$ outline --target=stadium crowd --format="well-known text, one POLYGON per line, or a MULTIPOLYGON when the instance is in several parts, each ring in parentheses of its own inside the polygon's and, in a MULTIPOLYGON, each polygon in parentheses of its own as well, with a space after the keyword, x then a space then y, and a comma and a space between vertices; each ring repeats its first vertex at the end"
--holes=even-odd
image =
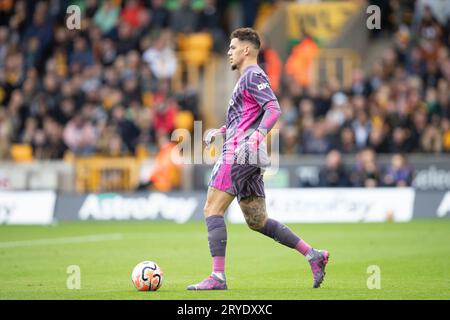
POLYGON ((317 154, 324 154, 334 148, 343 153, 354 153, 369 146, 377 153, 409 153, 413 152, 438 153, 450 151, 450 63, 449 49, 450 39, 450 18, 445 26, 434 18, 430 9, 426 7, 420 20, 415 23, 400 25, 395 33, 395 47, 387 49, 366 75, 361 69, 354 70, 352 84, 348 90, 342 89, 334 78, 319 88, 303 88, 289 78, 280 95, 280 103, 282 110, 282 152, 286 154, 306 153, 317 154))
MULTIPOLYGON (((393 186, 411 185, 414 169, 407 163, 407 154, 415 152, 424 153, 450 153, 450 17, 445 21, 438 21, 428 5, 414 7, 414 2, 405 2, 411 11, 403 16, 397 13, 401 1, 390 1, 391 10, 396 13, 390 22, 387 36, 394 37, 394 46, 385 50, 380 58, 373 65, 367 74, 360 69, 353 70, 351 87, 347 89, 341 87, 334 78, 317 88, 301 86, 297 78, 285 74, 281 77, 279 93, 283 119, 279 122, 281 153, 286 154, 326 154, 326 164, 320 174, 320 186, 393 186), (376 160, 378 154, 393 154, 390 165, 383 169, 376 160), (341 158, 342 154, 355 154, 356 166, 346 169, 341 158)), ((379 31, 375 30, 373 37, 379 37, 379 31)), ((386 5, 386 1, 372 1, 386 5)))
POLYGON ((12 144, 25 144, 32 145, 34 159, 61 159, 67 149, 78 155, 117 155, 134 154, 137 146, 142 145, 152 153, 158 150, 158 136, 170 134, 177 124, 179 111, 187 111, 191 116, 191 120, 199 120, 198 95, 195 88, 189 88, 184 80, 181 92, 172 93, 170 83, 177 69, 175 38, 178 34, 207 31, 212 35, 215 44, 224 42, 225 30, 222 25, 225 1, 153 0, 80 0, 76 1, 62 0, 34 1, 26 0, 10 1, 0 2, 0 159, 8 159, 12 144), (69 30, 68 24, 77 22, 67 14, 66 9, 73 4, 78 5, 82 13, 80 29, 69 30))
MULTIPOLYGON (((34 159, 61 159, 68 149, 78 155, 101 154, 115 156, 135 153, 137 146, 143 145, 152 152, 157 152, 161 139, 176 128, 179 110, 190 112, 192 119, 200 119, 197 91, 185 84, 182 91, 175 94, 170 91, 170 82, 175 73, 177 65, 175 38, 177 34, 204 31, 211 33, 214 40, 214 50, 225 53, 228 31, 225 21, 226 1, 204 0, 191 1, 187 0, 112 0, 46 1, 1 1, 0 14, 0 159, 8 159, 12 143, 32 145, 34 159), (82 30, 68 30, 66 23, 66 7, 73 3, 79 4, 83 11, 82 30)), ((286 74, 279 75, 277 90, 282 110, 280 151, 284 154, 327 154, 327 165, 321 174, 324 184, 332 175, 339 185, 401 184, 410 182, 411 178, 404 154, 412 152, 439 153, 450 151, 450 21, 438 21, 429 8, 425 8, 419 18, 396 22, 391 35, 395 36, 395 46, 387 50, 366 75, 362 70, 354 70, 352 85, 348 90, 341 88, 337 80, 331 79, 320 88, 303 87, 286 74), (378 153, 393 153, 392 168, 382 175, 372 168, 378 153), (357 154, 358 167, 348 174, 341 171, 340 154, 357 154)), ((243 25, 253 25, 256 10, 247 4, 257 5, 258 1, 245 1, 243 25)), ((276 53, 265 48, 268 58, 276 53)))

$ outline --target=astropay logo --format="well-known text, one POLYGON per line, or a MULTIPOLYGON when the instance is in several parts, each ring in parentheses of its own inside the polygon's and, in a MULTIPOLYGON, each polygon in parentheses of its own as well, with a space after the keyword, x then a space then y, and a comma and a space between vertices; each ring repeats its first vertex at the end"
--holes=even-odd
POLYGON ((436 212, 438 217, 443 217, 450 213, 450 191, 444 195, 443 199, 440 204, 436 212))
POLYGON ((79 218, 82 220, 94 219, 95 220, 121 220, 136 219, 138 220, 149 219, 153 220, 159 218, 168 220, 172 220, 178 223, 185 223, 192 217, 199 203, 195 197, 170 197, 162 193, 153 193, 146 197, 126 198, 119 194, 106 194, 100 195, 90 194, 85 200, 79 212, 79 218))

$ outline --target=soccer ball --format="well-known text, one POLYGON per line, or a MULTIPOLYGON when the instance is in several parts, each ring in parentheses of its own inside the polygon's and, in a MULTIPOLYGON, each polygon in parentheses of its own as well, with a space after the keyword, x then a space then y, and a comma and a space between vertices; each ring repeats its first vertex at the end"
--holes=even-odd
POLYGON ((151 261, 143 261, 135 266, 132 272, 131 278, 134 285, 138 291, 154 291, 158 290, 161 286, 163 282, 164 278, 164 273, 156 263, 151 261))

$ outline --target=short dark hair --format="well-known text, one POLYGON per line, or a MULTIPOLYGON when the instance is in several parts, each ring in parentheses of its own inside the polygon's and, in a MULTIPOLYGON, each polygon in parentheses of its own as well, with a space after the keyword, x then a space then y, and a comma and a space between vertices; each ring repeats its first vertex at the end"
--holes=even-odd
POLYGON ((258 34, 254 29, 250 28, 238 28, 231 33, 230 40, 234 38, 236 38, 241 41, 247 41, 251 43, 255 46, 255 48, 259 50, 261 45, 261 43, 260 38, 258 34))

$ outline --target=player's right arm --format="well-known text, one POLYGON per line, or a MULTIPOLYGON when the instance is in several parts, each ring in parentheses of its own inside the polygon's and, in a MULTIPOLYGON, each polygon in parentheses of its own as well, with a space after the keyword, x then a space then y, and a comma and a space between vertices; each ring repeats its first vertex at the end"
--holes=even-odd
POLYGON ((213 142, 215 137, 219 135, 225 135, 226 131, 226 125, 224 125, 218 129, 211 129, 207 131, 204 137, 204 141, 207 146, 208 146, 213 142))

